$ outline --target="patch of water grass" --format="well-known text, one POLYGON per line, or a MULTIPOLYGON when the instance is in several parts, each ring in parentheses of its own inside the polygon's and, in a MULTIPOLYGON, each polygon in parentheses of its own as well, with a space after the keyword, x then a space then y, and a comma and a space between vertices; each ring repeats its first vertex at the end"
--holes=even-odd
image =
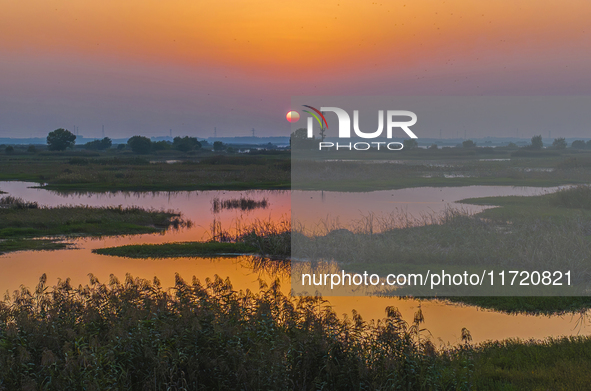
POLYGON ((269 205, 269 201, 265 198, 259 201, 248 198, 242 197, 238 199, 229 199, 221 200, 216 197, 212 201, 212 209, 214 213, 219 213, 223 210, 231 210, 236 209, 244 211, 251 211, 255 209, 266 209, 269 205))
POLYGON ((206 256, 221 256, 247 254, 255 253, 257 249, 244 243, 199 242, 180 242, 176 243, 154 244, 129 245, 97 249, 92 250, 96 254, 133 258, 168 258, 183 257, 206 256))
MULTIPOLYGON (((12 197, 5 197, 0 200, 0 240, 5 240, 2 245, 3 251, 11 251, 15 248, 22 250, 26 249, 27 245, 32 249, 39 249, 42 242, 21 240, 21 239, 60 236, 88 236, 123 235, 157 232, 173 227, 180 227, 191 223, 182 219, 179 214, 171 211, 153 210, 148 210, 136 207, 99 207, 77 206, 44 207, 12 197)), ((45 242, 44 248, 56 247, 49 246, 49 242, 45 242)))
POLYGON ((549 297, 515 296, 505 297, 499 296, 495 297, 477 296, 459 296, 457 297, 438 298, 454 303, 460 303, 485 309, 488 309, 509 314, 544 315, 548 316, 563 315, 569 314, 574 315, 585 313, 591 308, 591 298, 586 296, 581 296, 575 297, 565 296, 549 297))
POLYGON ((211 240, 206 242, 192 242, 153 244, 127 245, 93 250, 96 254, 136 258, 159 258, 205 256, 224 256, 230 254, 251 254, 256 255, 266 260, 270 259, 277 260, 288 259, 291 251, 291 228, 290 221, 286 220, 277 222, 257 219, 250 224, 245 226, 238 225, 234 230, 224 229, 216 220, 212 225, 211 240))
POLYGON ((0 242, 0 255, 5 253, 19 251, 25 251, 56 250, 68 248, 70 245, 62 241, 54 239, 2 239, 0 242))

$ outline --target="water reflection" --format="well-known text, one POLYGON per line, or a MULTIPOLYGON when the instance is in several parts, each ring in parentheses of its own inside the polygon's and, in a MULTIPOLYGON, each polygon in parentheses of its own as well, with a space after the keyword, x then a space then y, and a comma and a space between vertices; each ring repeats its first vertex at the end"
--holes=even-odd
POLYGON ((497 196, 527 196, 540 195, 558 190, 562 187, 549 187, 545 188, 535 187, 489 186, 462 186, 460 187, 422 187, 393 190, 384 190, 368 192, 334 192, 312 191, 291 191, 291 213, 292 219, 304 224, 311 230, 315 227, 324 226, 326 221, 334 222, 338 221, 339 228, 354 228, 357 223, 366 216, 372 215, 376 216, 405 215, 409 218, 423 218, 421 216, 438 215, 450 208, 460 209, 468 213, 477 213, 489 207, 463 204, 456 201, 469 198, 497 196))
MULTIPOLYGON (((91 253, 85 248, 71 250, 48 251, 43 253, 29 252, 12 253, 0 257, 3 271, 0 275, 0 285, 4 291, 13 291, 22 284, 33 288, 42 274, 47 272, 49 284, 53 285, 61 278, 70 277, 74 285, 88 283, 88 276, 90 272, 101 281, 108 281, 110 273, 122 279, 128 272, 135 277, 150 279, 157 275, 163 286, 173 286, 175 272, 189 282, 194 275, 202 281, 217 275, 224 279, 229 277, 235 289, 258 291, 260 279, 269 283, 279 278, 284 294, 290 291, 290 267, 288 261, 269 262, 260 258, 247 256, 233 257, 198 258, 137 259, 102 256, 91 253)), ((435 342, 454 343, 461 341, 461 330, 463 326, 470 330, 475 342, 492 339, 519 338, 544 338, 548 336, 589 334, 589 330, 585 327, 586 317, 569 315, 548 317, 523 315, 509 315, 445 302, 377 297, 335 296, 330 298, 330 303, 338 314, 350 314, 355 309, 366 319, 378 319, 383 317, 386 306, 397 306, 406 319, 411 319, 420 304, 426 317, 425 327, 433 334, 435 342)), ((103 247, 106 239, 92 241, 92 246, 83 241, 80 247, 103 247)))
MULTIPOLYGON (((62 194, 32 187, 38 184, 18 182, 0 182, 0 189, 30 202, 37 202, 41 205, 136 206, 158 209, 171 209, 182 212, 184 218, 193 221, 194 225, 158 234, 128 235, 118 237, 86 238, 74 240, 75 249, 39 252, 29 251, 0 255, 0 292, 16 290, 21 284, 33 288, 42 274, 47 272, 49 285, 53 285, 61 278, 71 277, 73 284, 87 284, 90 272, 102 281, 108 281, 110 273, 122 279, 129 272, 135 277, 150 279, 157 275, 163 286, 173 286, 175 272, 188 281, 194 276, 202 280, 218 275, 223 278, 229 277, 235 289, 259 290, 259 278, 270 282, 279 277, 284 293, 290 291, 291 264, 287 261, 273 261, 252 257, 136 259, 103 256, 91 253, 92 249, 130 244, 175 242, 207 239, 211 233, 210 222, 214 219, 225 227, 262 220, 280 221, 290 216, 292 198, 306 206, 299 217, 312 224, 325 216, 338 214, 343 225, 357 221, 363 213, 389 213, 403 210, 415 216, 431 211, 441 211, 463 198, 502 195, 536 195, 555 189, 478 186, 451 188, 423 188, 365 193, 344 193, 305 191, 291 192, 285 191, 193 191, 179 192, 62 194), (249 199, 259 202, 267 199, 268 207, 245 210, 241 208, 222 208, 215 214, 212 209, 214 198, 221 200, 249 199)), ((433 334, 435 341, 454 343, 461 342, 461 329, 465 327, 470 330, 475 341, 516 337, 527 339, 563 335, 590 334, 586 327, 587 313, 583 314, 546 317, 542 316, 510 315, 438 301, 405 300, 400 298, 336 296, 329 299, 337 314, 350 314, 355 309, 366 319, 383 318, 386 306, 397 306, 406 319, 411 320, 419 305, 425 314, 425 327, 433 334)), ((472 207, 476 211, 482 207, 472 207)))

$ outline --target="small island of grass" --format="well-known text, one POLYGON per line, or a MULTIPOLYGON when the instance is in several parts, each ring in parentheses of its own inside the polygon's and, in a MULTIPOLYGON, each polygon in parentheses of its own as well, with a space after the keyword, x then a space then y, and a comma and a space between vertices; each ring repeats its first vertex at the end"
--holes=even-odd
POLYGON ((26 250, 53 250, 67 247, 69 243, 63 243, 64 238, 87 236, 107 236, 149 233, 161 231, 171 226, 178 226, 186 224, 181 218, 179 214, 171 211, 148 210, 137 207, 104 207, 70 206, 48 207, 40 206, 34 202, 28 202, 18 198, 7 196, 0 198, 0 254, 13 251, 26 250))
POLYGON ((245 243, 200 242, 179 242, 177 243, 151 244, 129 245, 97 249, 92 250, 95 254, 135 258, 170 258, 181 257, 204 256, 218 256, 248 254, 252 254, 257 252, 256 248, 245 243))

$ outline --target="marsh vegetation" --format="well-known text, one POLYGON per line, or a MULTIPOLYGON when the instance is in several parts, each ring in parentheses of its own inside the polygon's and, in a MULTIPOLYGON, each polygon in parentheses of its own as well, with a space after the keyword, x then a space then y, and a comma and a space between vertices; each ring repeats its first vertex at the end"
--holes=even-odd
POLYGON ((10 196, 0 197, 0 253, 28 249, 53 249, 64 248, 69 244, 61 242, 68 237, 93 236, 122 235, 159 232, 168 228, 185 226, 191 223, 182 219, 178 213, 172 211, 148 210, 137 207, 98 207, 76 206, 44 207, 35 202, 30 202, 10 196))
MULTIPOLYGON (((555 338, 542 341, 499 341, 471 344, 469 331, 458 329, 463 338, 460 344, 436 347, 424 328, 422 311, 407 323, 395 308, 387 308, 385 319, 367 323, 357 315, 339 317, 321 297, 296 298, 282 294, 278 285, 264 286, 258 293, 237 291, 226 279, 185 282, 178 276, 176 286, 166 290, 157 282, 127 277, 123 283, 113 278, 106 285, 92 277, 88 286, 74 287, 68 279, 48 288, 44 278, 35 290, 20 289, 0 305, 0 389, 233 389, 237 383, 251 389, 342 389, 346 388, 387 389, 585 389, 590 358, 588 337, 555 338)), ((589 186, 581 186, 538 197, 495 197, 465 200, 469 204, 496 206, 474 215, 457 208, 416 218, 404 214, 368 215, 352 228, 328 222, 314 233, 292 236, 314 250, 313 255, 341 260, 346 270, 386 270, 394 257, 399 264, 441 265, 463 269, 478 264, 536 267, 566 260, 579 279, 587 279, 590 228, 589 186), (371 246, 377 257, 368 258, 363 249, 371 246)), ((187 161, 174 164, 150 163, 155 157, 108 152, 95 154, 74 152, 3 155, 1 179, 27 179, 63 190, 154 190, 226 188, 289 186, 290 162, 279 154, 266 156, 182 156, 187 161)), ((468 150, 462 157, 436 152, 438 161, 425 161, 426 151, 410 151, 402 163, 345 162, 350 176, 342 177, 331 164, 308 162, 312 187, 327 188, 354 178, 386 189, 427 185, 505 184, 542 185, 591 182, 591 161, 585 153, 549 151, 542 157, 493 154, 492 158, 511 158, 505 161, 481 161, 468 150), (372 179, 374 174, 383 175, 381 183, 372 179)), ((27 200, 5 199, 0 209, 4 248, 61 248, 68 244, 45 238, 52 235, 101 235, 152 232, 174 225, 177 214, 146 209, 68 207, 46 208, 27 200)), ((96 249, 96 253, 129 257, 150 258, 249 253, 249 268, 277 274, 290 273, 292 228, 289 222, 267 221, 234 222, 231 228, 214 219, 208 241, 143 244, 96 249)), ((515 313, 542 314, 582 314, 591 304, 586 297, 448 297, 448 301, 515 313)), ((243 198, 218 198, 220 212, 263 209, 262 199, 243 198)), ((155 154, 156 159, 178 158, 178 151, 155 154)))
POLYGON ((50 189, 66 191, 115 191, 119 190, 140 191, 203 190, 210 189, 272 189, 289 188, 290 174, 289 152, 278 152, 248 156, 225 155, 216 155, 209 151, 196 155, 185 155, 178 152, 147 155, 138 155, 110 150, 106 152, 73 151, 69 152, 48 152, 35 154, 13 155, 0 155, 0 164, 3 168, 0 174, 0 180, 16 180, 38 182, 50 189), (179 164, 168 164, 161 159, 179 158, 179 164))
POLYGON ((217 278, 202 283, 194 278, 189 284, 177 276, 175 286, 164 290, 158 280, 148 281, 127 276, 122 283, 113 276, 107 283, 100 283, 92 274, 88 285, 73 287, 68 279, 48 288, 44 275, 34 290, 22 288, 0 303, 0 386, 4 389, 91 390, 114 389, 144 390, 193 389, 234 389, 238 383, 246 389, 306 390, 311 389, 375 389, 452 390, 489 389, 493 390, 542 389, 560 383, 559 389, 585 388, 591 358, 590 339, 586 337, 561 338, 542 341, 507 341, 472 344, 469 330, 461 330, 462 344, 436 348, 423 328, 424 316, 419 307, 412 322, 407 323, 395 307, 386 307, 384 319, 368 322, 355 313, 350 317, 340 318, 321 297, 291 297, 283 294, 278 284, 262 285, 259 292, 236 291, 228 280, 217 278))

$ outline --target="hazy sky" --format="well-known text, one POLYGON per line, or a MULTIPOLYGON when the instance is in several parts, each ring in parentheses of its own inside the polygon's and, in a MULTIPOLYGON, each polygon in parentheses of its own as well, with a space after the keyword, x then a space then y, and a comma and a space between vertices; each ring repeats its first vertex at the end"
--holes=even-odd
MULTIPOLYGON (((588 0, 550 1, 543 0, 447 1, 415 0, 371 2, 358 0, 315 1, 175 0, 106 0, 84 1, 62 0, 0 0, 0 137, 44 136, 54 128, 79 126, 81 136, 100 137, 102 124, 108 137, 167 135, 171 128, 174 135, 212 136, 215 125, 219 136, 247 136, 254 127, 260 136, 288 135, 291 129, 285 118, 293 95, 587 95, 591 92, 591 37, 589 23, 591 4, 588 0)), ((591 132, 581 129, 565 130, 564 136, 589 137, 591 132)), ((439 134, 425 134, 421 137, 435 137, 439 134)))

